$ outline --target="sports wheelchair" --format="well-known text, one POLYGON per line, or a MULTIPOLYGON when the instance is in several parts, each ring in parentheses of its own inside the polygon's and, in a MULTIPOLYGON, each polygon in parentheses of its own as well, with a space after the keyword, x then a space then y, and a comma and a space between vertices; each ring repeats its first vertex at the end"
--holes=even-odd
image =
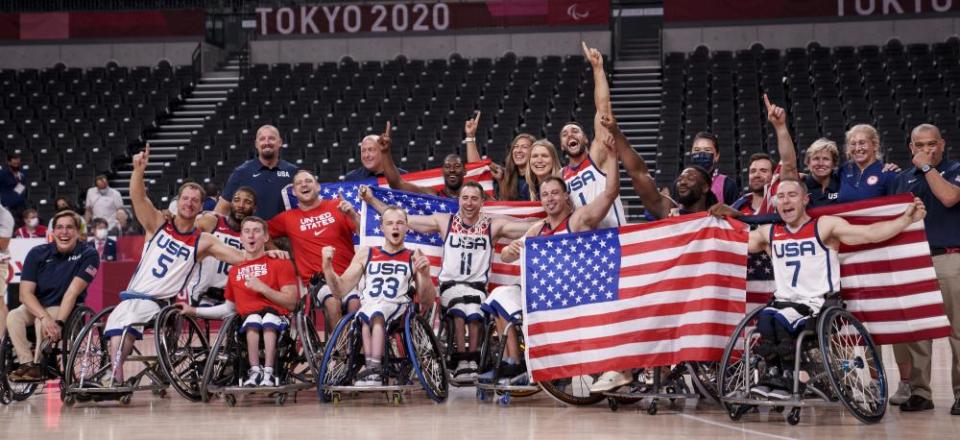
POLYGON ((621 405, 638 404, 645 406, 646 412, 651 415, 657 414, 660 400, 667 400, 672 407, 679 407, 680 402, 719 402, 716 386, 716 374, 718 366, 717 362, 683 362, 676 365, 639 369, 634 371, 636 378, 628 387, 628 391, 620 391, 616 390, 602 393, 606 397, 610 411, 617 411, 621 405))
MULTIPOLYGON (((73 338, 94 314, 92 310, 82 304, 77 304, 68 317, 62 330, 60 340, 55 343, 44 342, 40 350, 41 355, 39 364, 45 376, 41 381, 14 381, 9 378, 10 374, 19 368, 20 362, 16 358, 16 354, 10 337, 7 333, 0 343, 0 403, 8 404, 14 401, 22 401, 29 397, 50 378, 60 378, 60 388, 61 394, 72 378, 64 374, 66 364, 73 338)), ((27 327, 27 335, 33 346, 30 351, 33 352, 36 344, 34 326, 27 327)))
POLYGON ((818 315, 810 319, 796 337, 792 387, 789 399, 766 399, 752 394, 752 388, 758 385, 762 372, 767 371, 764 359, 755 352, 761 337, 756 327, 756 318, 764 307, 755 308, 738 324, 724 351, 718 376, 718 386, 723 404, 731 420, 738 420, 756 407, 768 407, 780 412, 790 408, 785 420, 792 425, 799 423, 802 408, 824 406, 844 406, 862 423, 875 423, 882 419, 887 405, 887 379, 878 350, 864 325, 847 311, 839 297, 829 297, 818 315))
POLYGON ((418 313, 416 304, 412 303, 402 317, 387 324, 384 354, 382 362, 382 386, 353 386, 358 373, 365 363, 361 334, 361 322, 356 313, 347 314, 336 327, 330 337, 322 358, 317 387, 320 401, 337 403, 341 401, 343 393, 362 392, 384 392, 394 405, 402 402, 404 393, 423 388, 428 397, 436 402, 445 402, 449 391, 449 383, 441 346, 425 318, 418 313))
MULTIPOLYGON (((200 400, 201 375, 209 351, 205 333, 195 320, 182 314, 179 310, 165 301, 161 310, 152 321, 136 323, 131 326, 144 333, 152 329, 156 354, 143 353, 135 344, 127 362, 140 362, 143 368, 121 384, 115 384, 109 376, 112 370, 112 360, 109 353, 109 337, 104 336, 107 319, 115 307, 108 307, 94 316, 80 331, 74 340, 66 366, 66 375, 72 378, 60 396, 68 406, 77 402, 115 400, 125 405, 129 404, 134 391, 149 390, 161 397, 166 396, 166 388, 170 385, 184 397, 194 401, 200 400), (141 384, 145 378, 150 380, 148 384, 141 384)), ((130 331, 129 326, 121 334, 122 341, 130 331)))
POLYGON ((203 369, 201 391, 202 400, 206 402, 216 395, 222 395, 228 406, 236 406, 238 397, 264 395, 273 399, 278 406, 284 404, 290 393, 295 394, 300 390, 314 387, 306 357, 310 353, 306 350, 300 351, 297 342, 298 336, 293 328, 288 328, 279 333, 274 371, 279 383, 276 387, 243 387, 241 384, 249 367, 246 338, 242 330, 242 317, 235 314, 225 320, 212 347, 207 361, 203 369))

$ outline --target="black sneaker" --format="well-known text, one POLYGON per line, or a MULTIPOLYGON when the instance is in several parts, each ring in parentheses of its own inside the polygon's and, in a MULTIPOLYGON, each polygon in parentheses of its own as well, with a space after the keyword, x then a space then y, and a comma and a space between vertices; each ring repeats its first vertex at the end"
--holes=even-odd
POLYGON ((950 410, 951 415, 960 415, 960 397, 958 397, 955 401, 951 408, 951 412, 950 410))
POLYGON ((934 409, 934 404, 932 400, 916 395, 912 395, 908 400, 900 405, 900 410, 904 412, 916 412, 934 409))

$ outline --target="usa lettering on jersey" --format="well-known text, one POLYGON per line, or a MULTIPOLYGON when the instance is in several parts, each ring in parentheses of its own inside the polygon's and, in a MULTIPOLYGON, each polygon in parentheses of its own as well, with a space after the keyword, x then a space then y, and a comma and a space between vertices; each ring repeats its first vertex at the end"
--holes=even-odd
POLYGON ((405 302, 409 300, 407 293, 412 285, 413 270, 412 265, 412 252, 407 249, 402 250, 395 254, 389 254, 380 247, 371 248, 364 274, 364 286, 362 290, 364 300, 400 302, 405 302))
POLYGON ((196 229, 188 233, 181 233, 168 223, 161 227, 144 248, 141 258, 141 263, 129 284, 127 290, 162 298, 175 296, 185 287, 196 265, 196 246, 200 236, 200 231, 196 229))
POLYGON ((487 283, 487 277, 493 253, 493 245, 491 235, 490 218, 482 215, 474 225, 466 226, 459 215, 454 215, 451 219, 444 242, 441 263, 441 270, 437 278, 442 282, 449 281, 470 283, 475 282, 487 283))

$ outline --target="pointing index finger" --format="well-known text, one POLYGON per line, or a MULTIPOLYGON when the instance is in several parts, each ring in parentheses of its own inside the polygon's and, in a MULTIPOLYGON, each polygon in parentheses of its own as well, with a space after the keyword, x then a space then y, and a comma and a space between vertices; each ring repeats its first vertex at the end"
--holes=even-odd
POLYGON ((770 102, 767 94, 765 93, 763 96, 764 102, 767 109, 770 110, 772 106, 771 102, 770 102))

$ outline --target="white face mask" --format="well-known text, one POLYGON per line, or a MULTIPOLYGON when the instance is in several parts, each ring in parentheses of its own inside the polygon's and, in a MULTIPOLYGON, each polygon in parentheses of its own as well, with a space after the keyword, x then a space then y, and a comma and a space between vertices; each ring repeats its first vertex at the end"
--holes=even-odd
POLYGON ((38 218, 34 217, 26 220, 26 225, 31 228, 33 228, 37 227, 38 223, 38 218))
POLYGON ((107 238, 108 232, 106 229, 97 229, 95 232, 95 237, 100 240, 103 240, 107 238))

